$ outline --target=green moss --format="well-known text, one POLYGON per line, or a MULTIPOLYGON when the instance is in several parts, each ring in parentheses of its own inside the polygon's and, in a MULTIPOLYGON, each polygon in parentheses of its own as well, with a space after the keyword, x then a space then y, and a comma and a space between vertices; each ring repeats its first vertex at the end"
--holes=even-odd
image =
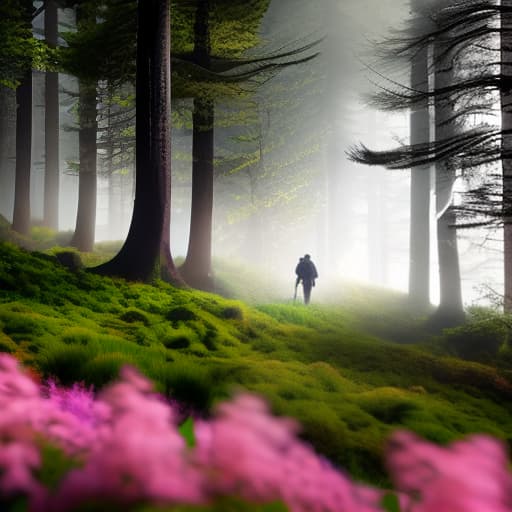
POLYGON ((190 341, 186 336, 176 336, 176 337, 164 340, 163 343, 166 348, 171 349, 177 350, 178 349, 182 349, 190 347, 191 342, 190 341))
POLYGON ((52 349, 43 351, 42 357, 38 361, 38 368, 46 375, 57 377, 60 382, 65 385, 69 385, 77 381, 84 380, 84 368, 87 362, 95 356, 95 353, 89 349, 91 348, 81 345, 52 347, 52 349))
POLYGON ((149 319, 147 317, 144 313, 136 309, 128 309, 120 315, 120 319, 125 322, 130 323, 139 322, 146 326, 150 325, 149 319))
POLYGON ((395 388, 385 387, 387 388, 378 388, 359 395, 357 400, 362 409, 384 423, 400 425, 405 423, 407 418, 417 407, 415 403, 410 399, 405 391, 395 388))
POLYGON ((170 309, 166 315, 166 319, 172 322, 175 327, 178 327, 179 322, 189 322, 197 319, 197 315, 189 307, 183 306, 180 306, 170 309))
POLYGON ((83 375, 83 380, 91 384, 93 384, 96 389, 100 389, 108 383, 112 382, 119 376, 119 372, 122 366, 126 364, 135 366, 134 361, 124 353, 118 352, 113 352, 98 354, 93 358, 88 360, 82 369, 83 375))

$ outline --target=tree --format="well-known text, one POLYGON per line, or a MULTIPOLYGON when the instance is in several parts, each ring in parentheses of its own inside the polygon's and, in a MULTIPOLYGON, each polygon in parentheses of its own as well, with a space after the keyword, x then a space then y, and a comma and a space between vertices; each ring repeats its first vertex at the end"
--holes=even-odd
POLYGON ((65 33, 65 38, 68 44, 61 52, 64 70, 79 78, 78 110, 79 151, 80 155, 79 172, 79 198, 75 231, 71 244, 83 251, 92 251, 95 237, 98 161, 98 119, 99 115, 98 102, 99 90, 98 83, 107 83, 110 90, 114 90, 135 79, 134 66, 136 21, 135 17, 136 3, 117 0, 70 0, 67 5, 76 7, 78 31, 65 33))
POLYGON ((509 82, 500 87, 501 117, 501 129, 502 137, 500 158, 502 163, 503 194, 504 236, 504 307, 507 312, 512 312, 512 217, 510 213, 510 204, 512 200, 512 91, 509 84, 512 79, 512 0, 501 0, 500 29, 500 73, 503 82, 509 82))
MULTIPOLYGON (((44 208, 43 221, 44 225, 54 230, 58 230, 59 200, 59 90, 59 76, 56 70, 47 70, 45 76, 45 172, 44 195, 44 208)), ((48 47, 55 49, 58 45, 58 15, 57 2, 53 0, 46 0, 44 19, 45 40, 48 47)))
POLYGON ((25 0, 21 2, 18 0, 3 0, 0 5, 0 84, 15 90, 20 83, 27 70, 32 68, 35 50, 37 46, 32 35, 32 27, 31 23, 33 12, 31 2, 25 0))
MULTIPOLYGON (((21 82, 16 89, 16 101, 17 105, 16 122, 16 159, 15 192, 12 229, 23 235, 28 235, 30 230, 31 213, 30 204, 31 147, 32 143, 32 64, 29 56, 30 62, 25 63, 24 69, 20 70, 21 82)), ((31 33, 32 27, 33 6, 31 1, 25 0, 20 3, 20 21, 25 34, 31 33)))
MULTIPOLYGON (((76 247, 80 251, 89 252, 93 250, 95 235, 97 188, 97 89, 98 71, 86 66, 83 69, 83 59, 91 57, 87 54, 91 51, 84 48, 83 36, 88 42, 88 34, 95 32, 96 21, 98 14, 97 1, 83 1, 76 4, 76 13, 77 33, 67 37, 69 44, 67 63, 71 59, 79 59, 69 67, 75 70, 74 74, 79 78, 78 111, 79 172, 78 201, 76 224, 74 234, 69 245, 76 247)), ((91 59, 93 63, 98 64, 99 57, 91 59)))
POLYGON ((13 196, 12 191, 14 184, 14 164, 13 160, 15 144, 15 139, 14 134, 15 126, 16 108, 15 91, 8 87, 0 84, 0 214, 8 219, 12 218, 13 208, 13 196))
POLYGON ((30 203, 32 111, 32 69, 45 69, 49 64, 53 64, 54 56, 44 43, 34 38, 32 34, 32 19, 41 12, 42 8, 35 9, 31 0, 3 0, 0 7, 0 84, 16 90, 16 161, 15 192, 13 212, 13 229, 24 235, 29 235, 31 218, 30 203))
MULTIPOLYGON (((318 54, 306 55, 316 42, 288 51, 275 52, 258 57, 242 57, 243 52, 256 45, 258 41, 256 34, 263 15, 268 7, 268 0, 254 0, 250 3, 221 1, 213 3, 206 0, 198 0, 195 6, 193 27, 188 27, 188 37, 186 21, 181 29, 183 35, 178 43, 184 50, 193 41, 192 51, 175 51, 174 58, 178 76, 192 76, 195 83, 188 81, 182 92, 176 87, 177 95, 188 95, 194 97, 193 130, 193 165, 191 221, 189 243, 186 260, 180 270, 187 282, 193 286, 208 289, 212 287, 211 270, 211 252, 214 162, 214 102, 222 97, 239 96, 243 91, 238 85, 264 73, 274 72, 283 67, 312 59, 318 54), (234 21, 240 26, 237 32, 232 31, 234 21)), ((176 24, 185 19, 178 13, 176 24)), ((185 2, 185 13, 190 11, 190 6, 185 2)))
MULTIPOLYGON (((193 111, 192 176, 192 190, 191 219, 189 241, 186 259, 184 263, 180 268, 180 272, 187 283, 197 288, 212 289, 211 274, 211 244, 212 230, 214 151, 214 104, 213 99, 207 96, 197 95, 194 99, 193 111)), ((194 46, 192 54, 192 61, 198 66, 209 70, 211 58, 210 23, 210 0, 198 0, 195 14, 194 33, 194 46)))
MULTIPOLYGON (((11 101, 14 100, 14 117, 27 118, 26 113, 17 108, 20 98, 27 95, 14 93, 14 99, 10 91, 18 88, 22 79, 32 67, 32 57, 33 53, 31 20, 27 19, 30 13, 26 12, 27 5, 23 5, 13 0, 7 0, 0 4, 0 84, 2 88, 2 122, 7 124, 11 110, 11 101)), ((26 165, 21 164, 15 168, 20 170, 20 179, 23 170, 23 180, 19 179, 16 184, 15 193, 17 201, 17 228, 27 232, 30 213, 28 200, 30 195, 26 191, 29 185, 29 176, 27 181, 26 165), (21 207, 25 201, 25 208, 21 207)), ((8 132, 2 133, 2 142, 5 152, 2 163, 2 174, 6 173, 8 153, 10 149, 7 145, 8 132)), ((23 136, 16 140, 21 144, 23 136)), ((22 133, 27 129, 21 130, 21 126, 17 123, 22 133)), ((1 183, 6 184, 7 179, 1 183)), ((25 111, 29 109, 25 106, 25 111)))
POLYGON ((160 276, 162 269, 169 279, 176 283, 180 282, 169 248, 169 233, 165 219, 169 217, 170 205, 170 137, 169 126, 170 104, 170 0, 148 0, 138 3, 137 10, 136 121, 136 187, 134 208, 132 220, 127 238, 119 253, 112 260, 92 270, 98 273, 123 277, 132 280, 148 281, 160 276))
MULTIPOLYGON (((456 169, 447 162, 436 162, 435 176, 436 198, 437 237, 440 292, 440 301, 436 312, 431 320, 431 324, 441 327, 446 327, 460 324, 465 318, 462 300, 461 281, 457 243, 457 234, 454 228, 456 221, 456 215, 453 205, 453 188, 456 178, 456 169)), ((454 79, 454 68, 449 53, 445 52, 444 38, 438 38, 433 47, 434 73, 434 89, 441 89, 447 87, 454 79)), ((456 128, 453 116, 453 103, 447 100, 443 101, 438 98, 435 102, 435 141, 446 140, 455 134, 456 128)))
MULTIPOLYGON (((410 237, 409 294, 413 302, 418 306, 423 308, 430 304, 430 205, 431 173, 429 165, 411 168, 410 217, 410 237)), ((424 144, 429 142, 429 129, 430 121, 428 99, 426 96, 423 101, 416 104, 410 113, 410 145, 424 144)), ((411 89, 428 93, 428 47, 423 47, 413 57, 410 62, 411 69, 410 76, 411 89)), ((423 11, 419 1, 412 1, 412 7, 417 15, 423 11)), ((419 26, 412 29, 418 30, 419 26)))
MULTIPOLYGON (((507 149, 508 129, 505 121, 508 100, 505 96, 510 87, 511 73, 506 63, 510 61, 510 47, 504 40, 510 37, 511 27, 507 22, 512 7, 505 2, 459 0, 430 14, 434 27, 407 37, 396 37, 390 41, 391 54, 411 57, 432 44, 440 50, 434 55, 434 65, 446 71, 453 70, 451 80, 437 83, 430 91, 402 88, 388 90, 376 95, 376 101, 386 109, 413 108, 420 103, 430 99, 437 104, 453 104, 455 109, 440 124, 457 123, 458 131, 439 133, 435 141, 421 144, 413 143, 390 151, 378 152, 369 151, 366 147, 353 148, 350 155, 354 160, 369 164, 381 164, 391 168, 402 168, 439 162, 446 168, 459 168, 466 174, 475 169, 485 170, 492 162, 502 162, 503 180, 501 191, 496 188, 495 173, 485 172, 483 179, 484 184, 470 191, 463 206, 458 211, 465 215, 477 216, 477 220, 464 225, 507 223, 511 200, 506 183, 507 167, 511 152, 507 149), (486 119, 477 126, 468 122, 470 116, 483 116, 492 110, 493 96, 492 89, 501 95, 502 128, 492 127, 486 119), (480 220, 483 214, 488 220, 480 220)), ((505 295, 512 293, 512 269, 505 263, 505 295)), ((510 262, 512 243, 505 242, 505 261, 510 262)), ((505 233, 506 241, 510 232, 507 227, 505 233)))

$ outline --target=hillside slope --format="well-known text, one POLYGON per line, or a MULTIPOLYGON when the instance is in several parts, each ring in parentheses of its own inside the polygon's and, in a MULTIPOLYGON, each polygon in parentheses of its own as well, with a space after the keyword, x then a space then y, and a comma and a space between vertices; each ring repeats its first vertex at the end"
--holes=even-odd
POLYGON ((487 432, 511 442, 512 438, 512 384, 505 373, 478 363, 434 355, 415 346, 395 344, 373 336, 363 329, 348 305, 320 305, 268 304, 255 307, 215 295, 191 290, 178 290, 162 282, 152 286, 99 277, 82 270, 71 273, 50 255, 23 251, 8 244, 0 244, 0 351, 12 353, 42 377, 54 376, 64 384, 81 380, 98 388, 115 378, 121 364, 133 364, 154 381, 159 391, 182 402, 197 414, 207 414, 214 402, 240 387, 259 393, 268 399, 276 413, 296 417, 303 426, 303 435, 321 452, 359 478, 382 483, 381 455, 385 439, 391 430, 400 427, 411 429, 428 438, 443 443, 470 432, 487 432))

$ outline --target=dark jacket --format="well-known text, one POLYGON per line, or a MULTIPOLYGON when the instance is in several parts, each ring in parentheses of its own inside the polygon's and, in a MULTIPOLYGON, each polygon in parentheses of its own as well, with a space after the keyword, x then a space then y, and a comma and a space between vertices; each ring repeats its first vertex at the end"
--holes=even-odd
POLYGON ((297 265, 295 271, 295 272, 298 277, 304 281, 314 281, 318 276, 316 268, 314 264, 311 260, 302 259, 297 265))

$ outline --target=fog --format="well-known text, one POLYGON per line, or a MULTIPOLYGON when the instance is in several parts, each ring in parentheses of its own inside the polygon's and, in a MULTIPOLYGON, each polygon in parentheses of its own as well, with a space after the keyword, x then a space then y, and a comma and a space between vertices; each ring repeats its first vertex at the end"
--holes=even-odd
MULTIPOLYGON (((215 152, 216 171, 214 204, 213 259, 246 265, 260 274, 263 282, 293 284, 295 266, 299 257, 309 252, 319 271, 317 297, 343 280, 361 282, 404 291, 408 290, 409 246, 410 173, 352 164, 345 153, 350 146, 362 142, 374 149, 386 149, 409 139, 409 113, 386 114, 372 109, 365 102, 364 95, 383 83, 372 42, 383 38, 391 28, 400 27, 409 14, 408 2, 397 0, 273 0, 260 29, 264 52, 296 47, 323 37, 320 56, 304 64, 285 68, 240 101, 219 100, 216 105, 215 152), (241 115, 254 121, 232 121, 241 115), (251 164, 247 155, 257 156, 251 164)), ((502 233, 498 230, 473 229, 458 232, 459 248, 464 303, 488 303, 487 290, 503 293, 502 233)), ((109 177, 104 159, 105 149, 100 149, 96 241, 122 240, 129 227, 133 198, 133 165, 121 168, 109 177)), ((74 164, 78 159, 78 145, 72 93, 77 89, 76 79, 60 74, 61 99, 60 194, 59 230, 74 230, 78 195, 78 179, 74 164)), ((186 256, 190 218, 191 170, 191 132, 178 123, 173 130, 171 249, 174 257, 186 256)), ((34 73, 34 115, 32 213, 35 219, 41 218, 44 171, 44 81, 42 73, 34 73)), ((2 176, 0 214, 11 220, 14 174, 12 149, 2 176)), ((431 232, 431 301, 439 300, 435 229, 431 232)), ((172 103, 177 111, 189 112, 191 101, 181 100, 172 103)), ((393 75, 389 68, 381 72, 394 80, 408 80, 408 76, 393 75)), ((36 28, 42 26, 42 15, 35 22, 36 28)))

